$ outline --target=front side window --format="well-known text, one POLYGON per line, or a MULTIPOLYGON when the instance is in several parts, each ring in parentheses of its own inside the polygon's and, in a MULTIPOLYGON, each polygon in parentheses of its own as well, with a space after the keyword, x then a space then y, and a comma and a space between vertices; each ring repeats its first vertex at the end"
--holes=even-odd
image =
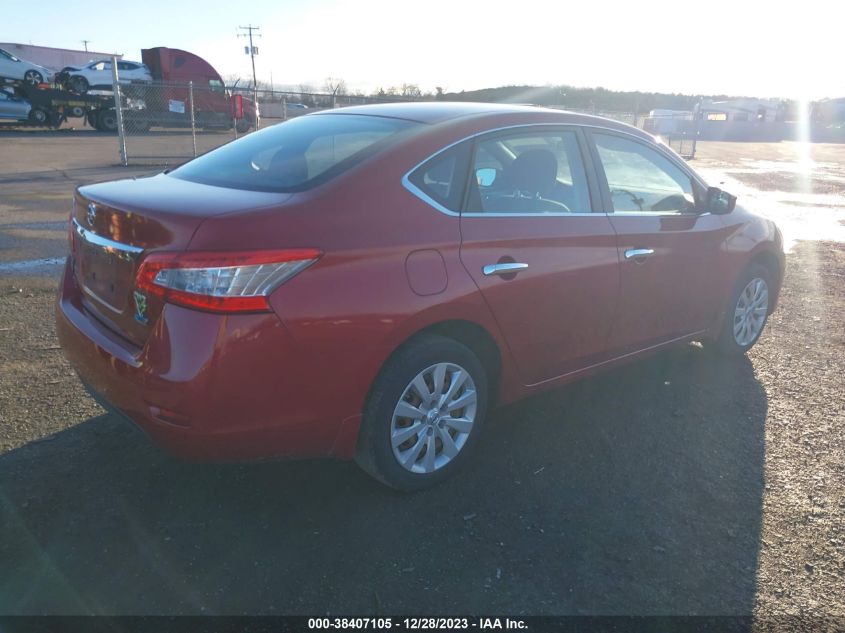
POLYGON ((11 54, 6 51, 2 49, 0 49, 0 56, 1 56, 14 62, 19 62, 20 60, 11 54))
POLYGON ((222 187, 269 192, 288 192, 301 191, 322 183, 344 171, 395 141, 400 135, 419 124, 410 121, 363 115, 321 114, 296 118, 251 134, 199 157, 174 170, 170 175, 180 179, 222 187))
POLYGON ((477 143, 472 165, 473 173, 466 211, 480 213, 513 213, 536 214, 561 213, 583 213, 591 211, 587 181, 576 134, 571 131, 552 131, 540 133, 535 131, 497 137, 477 143))
POLYGON ((613 211, 619 213, 630 212, 691 213, 695 211, 694 189, 690 177, 663 155, 641 143, 618 136, 606 134, 593 134, 599 157, 605 173, 613 205, 613 211))

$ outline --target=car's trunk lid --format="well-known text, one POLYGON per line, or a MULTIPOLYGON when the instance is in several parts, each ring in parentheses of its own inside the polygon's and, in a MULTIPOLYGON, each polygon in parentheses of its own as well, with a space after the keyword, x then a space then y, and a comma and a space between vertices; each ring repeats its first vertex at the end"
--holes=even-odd
POLYGON ((143 345, 163 307, 162 302, 137 291, 135 284, 138 269, 145 255, 157 251, 183 251, 187 249, 196 230, 206 218, 234 212, 262 208, 282 204, 290 195, 236 190, 194 183, 162 175, 151 178, 118 181, 82 187, 75 194, 71 228, 74 275, 84 294, 86 307, 91 314, 111 330, 139 346, 143 345))

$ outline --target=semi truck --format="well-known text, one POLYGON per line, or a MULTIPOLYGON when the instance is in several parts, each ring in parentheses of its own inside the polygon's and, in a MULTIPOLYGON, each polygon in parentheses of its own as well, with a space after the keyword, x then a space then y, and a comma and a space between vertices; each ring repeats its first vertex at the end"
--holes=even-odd
MULTIPOLYGON (((143 131, 153 127, 188 127, 192 125, 190 103, 192 98, 194 114, 193 123, 196 127, 214 129, 230 129, 234 125, 238 132, 242 133, 257 125, 259 113, 256 101, 228 90, 219 74, 208 62, 198 56, 183 50, 165 47, 155 47, 141 50, 142 61, 150 71, 152 82, 121 84, 123 114, 126 125, 133 131, 143 131)), ((118 128, 113 96, 99 91, 100 107, 86 108, 84 113, 90 126, 102 131, 113 131, 118 128)), ((57 76, 57 80, 70 92, 79 94, 84 83, 79 81, 78 68, 66 67, 57 76)), ((85 96, 95 96, 86 90, 85 96)))

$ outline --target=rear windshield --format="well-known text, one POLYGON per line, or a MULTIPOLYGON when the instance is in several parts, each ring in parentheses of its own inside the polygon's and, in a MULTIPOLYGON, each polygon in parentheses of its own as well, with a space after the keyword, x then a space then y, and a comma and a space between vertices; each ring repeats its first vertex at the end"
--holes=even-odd
POLYGON ((291 192, 304 190, 327 181, 393 141, 403 132, 420 124, 403 120, 361 115, 324 114, 301 117, 261 130, 199 157, 171 172, 170 176, 189 181, 222 187, 269 192, 291 192))

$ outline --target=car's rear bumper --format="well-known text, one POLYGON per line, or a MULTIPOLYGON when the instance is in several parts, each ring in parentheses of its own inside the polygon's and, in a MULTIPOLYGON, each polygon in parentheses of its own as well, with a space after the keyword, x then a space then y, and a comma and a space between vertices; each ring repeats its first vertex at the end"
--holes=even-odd
POLYGON ((344 426, 341 419, 320 420, 319 396, 298 359, 301 352, 275 314, 230 315, 208 314, 167 304, 143 347, 139 348, 108 329, 85 309, 81 291, 74 280, 70 267, 66 265, 57 300, 56 315, 58 337, 67 357, 95 398, 134 421, 158 445, 178 457, 199 461, 252 459, 270 457, 348 456, 352 449, 335 445, 339 434, 349 435, 349 424, 344 426))

